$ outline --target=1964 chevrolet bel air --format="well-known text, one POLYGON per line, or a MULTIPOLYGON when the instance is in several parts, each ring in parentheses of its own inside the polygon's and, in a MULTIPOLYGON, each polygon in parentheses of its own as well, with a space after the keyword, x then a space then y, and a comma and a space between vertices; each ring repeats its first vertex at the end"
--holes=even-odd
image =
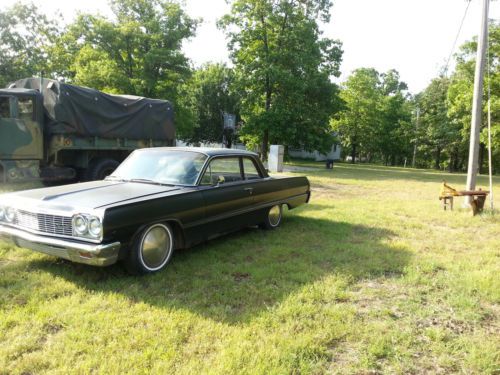
POLYGON ((106 266, 122 260, 130 271, 137 273, 150 273, 163 269, 169 261, 174 250, 186 247, 246 226, 258 225, 265 229, 277 228, 282 220, 282 208, 285 204, 290 210, 310 200, 310 186, 306 177, 288 177, 274 178, 269 176, 256 154, 246 151, 223 149, 177 148, 152 148, 136 150, 105 180, 9 193, 0 195, 0 239, 12 242, 16 245, 76 262, 99 266, 106 266))

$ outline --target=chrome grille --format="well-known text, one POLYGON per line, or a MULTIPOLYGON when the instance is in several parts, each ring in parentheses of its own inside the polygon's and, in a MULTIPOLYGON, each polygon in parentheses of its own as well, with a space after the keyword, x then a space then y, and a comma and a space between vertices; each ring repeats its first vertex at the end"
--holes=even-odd
POLYGON ((22 210, 18 210, 17 212, 15 224, 21 227, 41 232, 42 232, 58 235, 72 236, 72 221, 71 217, 67 217, 40 213, 34 213, 22 210))

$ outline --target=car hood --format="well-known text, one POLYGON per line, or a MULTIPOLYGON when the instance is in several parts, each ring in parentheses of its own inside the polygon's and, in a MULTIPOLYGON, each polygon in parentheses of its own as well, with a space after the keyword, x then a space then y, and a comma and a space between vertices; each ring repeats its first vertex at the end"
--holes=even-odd
POLYGON ((6 194, 2 198, 2 204, 11 204, 18 208, 50 209, 54 209, 60 211, 77 211, 83 208, 94 209, 103 209, 109 206, 135 200, 146 198, 151 198, 155 196, 176 191, 181 189, 180 187, 156 185, 147 183, 108 181, 104 180, 53 187, 29 190, 6 194))

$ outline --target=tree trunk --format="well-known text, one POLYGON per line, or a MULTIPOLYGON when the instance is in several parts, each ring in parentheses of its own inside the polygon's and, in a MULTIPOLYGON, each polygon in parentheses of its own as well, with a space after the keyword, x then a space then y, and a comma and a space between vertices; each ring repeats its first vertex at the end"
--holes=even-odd
POLYGON ((457 147, 455 147, 452 152, 451 172, 455 172, 458 171, 459 167, 459 152, 457 147))
POLYGON ((267 161, 268 157, 268 152, 269 134, 269 130, 265 128, 262 140, 261 155, 262 162, 263 161, 267 161))
POLYGON ((353 164, 355 163, 356 151, 356 144, 354 143, 352 144, 351 157, 351 163, 353 164))
MULTIPOLYGON (((267 161, 268 157, 269 131, 269 124, 264 124, 264 129, 262 141, 261 156, 262 161, 267 161)), ((271 82, 271 78, 268 71, 266 71, 265 80, 265 93, 266 97, 265 104, 265 111, 268 112, 271 106, 272 91, 271 82)), ((269 56, 269 46, 266 21, 263 14, 261 14, 261 21, 264 32, 264 46, 267 64, 270 65, 269 56)))
POLYGON ((437 147, 436 152, 435 165, 435 169, 439 170, 440 168, 440 162, 441 152, 441 148, 439 147, 437 147))
MULTIPOLYGON (((262 144, 261 153, 262 151, 261 160, 266 161, 268 157, 269 132, 268 124, 264 124, 265 128, 263 133, 262 144)), ((269 74, 266 74, 266 97, 265 108, 266 112, 270 110, 271 104, 271 100, 272 92, 270 84, 270 79, 269 74)))

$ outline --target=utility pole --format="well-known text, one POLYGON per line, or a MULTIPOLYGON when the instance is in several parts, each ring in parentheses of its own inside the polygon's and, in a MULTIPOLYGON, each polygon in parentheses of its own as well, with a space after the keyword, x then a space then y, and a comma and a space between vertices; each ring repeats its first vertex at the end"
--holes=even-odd
POLYGON ((413 154, 412 163, 412 168, 415 168, 416 159, 417 147, 417 133, 419 125, 419 121, 420 109, 418 106, 416 109, 416 114, 415 133, 415 138, 413 154))
MULTIPOLYGON (((472 108, 471 130, 470 139, 468 169, 466 190, 475 190, 476 184, 476 180, 478 169, 478 161, 479 139, 482 111, 483 81, 486 56, 486 50, 488 35, 488 22, 489 0, 482 0, 482 11, 481 24, 478 41, 475 70, 474 86, 472 108)), ((469 206, 472 196, 466 196, 464 200, 464 206, 469 206)))

